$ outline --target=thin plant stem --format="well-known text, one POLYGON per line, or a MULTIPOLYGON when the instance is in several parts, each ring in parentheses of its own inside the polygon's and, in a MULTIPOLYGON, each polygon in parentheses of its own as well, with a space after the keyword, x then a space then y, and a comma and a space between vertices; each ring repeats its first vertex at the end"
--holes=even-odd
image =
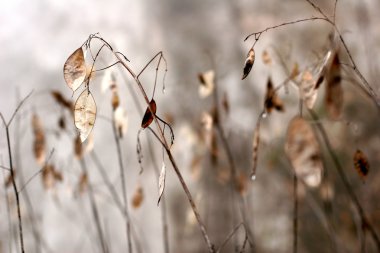
POLYGON ((293 253, 297 253, 298 233, 298 195, 297 191, 298 185, 298 180, 296 174, 294 174, 293 179, 293 197, 294 201, 293 218, 293 253))
POLYGON ((118 161, 122 184, 122 193, 124 204, 124 210, 126 218, 126 233, 128 245, 128 251, 129 253, 133 253, 132 241, 131 238, 131 229, 130 218, 128 210, 127 191, 127 190, 125 182, 125 175, 123 163, 122 158, 122 154, 121 150, 120 141, 115 124, 115 120, 113 115, 113 117, 112 126, 115 143, 117 150, 118 161))
MULTIPOLYGON (((103 253, 108 253, 108 252, 105 240, 104 242, 104 237, 100 221, 100 217, 99 214, 94 195, 92 186, 90 181, 89 179, 88 188, 88 194, 90 202, 92 212, 96 227, 102 250, 103 253)), ((80 162, 81 168, 83 173, 89 177, 88 170, 85 162, 83 156, 80 160, 80 162)))
POLYGON ((226 245, 231 238, 235 235, 239 228, 243 225, 244 228, 244 224, 243 223, 239 223, 226 237, 225 239, 216 252, 216 253, 220 253, 225 245, 226 245))
POLYGON ((7 123, 2 113, 0 113, 0 117, 5 127, 7 143, 8 151, 9 163, 9 167, 11 175, 11 179, 14 192, 16 199, 18 222, 19 231, 20 245, 21 253, 25 253, 24 243, 23 236, 23 230, 21 212, 20 201, 19 196, 18 189, 15 178, 15 173, 13 165, 12 154, 11 145, 10 141, 9 128, 15 116, 21 107, 24 103, 31 95, 33 91, 32 91, 23 99, 21 101, 16 108, 9 121, 7 123))

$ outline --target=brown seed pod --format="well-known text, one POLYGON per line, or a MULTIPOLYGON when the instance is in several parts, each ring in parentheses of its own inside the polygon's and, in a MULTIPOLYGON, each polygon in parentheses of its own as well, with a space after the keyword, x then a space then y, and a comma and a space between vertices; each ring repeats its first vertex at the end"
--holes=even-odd
POLYGON ((248 53, 244 64, 242 80, 243 80, 247 77, 251 70, 255 60, 255 52, 253 48, 251 48, 248 53))

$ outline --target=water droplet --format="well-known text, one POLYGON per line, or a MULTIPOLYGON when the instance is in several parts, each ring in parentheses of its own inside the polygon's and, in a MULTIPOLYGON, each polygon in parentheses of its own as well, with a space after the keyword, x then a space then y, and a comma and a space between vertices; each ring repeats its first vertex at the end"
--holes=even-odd
POLYGON ((269 115, 265 112, 263 113, 262 113, 261 117, 264 118, 265 118, 269 115))
POLYGON ((164 94, 166 90, 165 86, 163 86, 162 91, 163 95, 164 94))
POLYGON ((254 181, 256 180, 256 175, 254 174, 251 175, 251 180, 254 181))

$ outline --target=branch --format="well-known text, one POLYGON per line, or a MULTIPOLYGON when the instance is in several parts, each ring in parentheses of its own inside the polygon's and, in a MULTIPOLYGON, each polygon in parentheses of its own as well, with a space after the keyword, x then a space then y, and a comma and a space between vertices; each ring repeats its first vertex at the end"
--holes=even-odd
POLYGON ((215 251, 214 247, 210 240, 205 227, 196 206, 192 196, 186 184, 171 152, 169 145, 165 139, 163 131, 155 114, 153 110, 150 105, 150 102, 141 82, 138 77, 134 72, 126 63, 122 61, 120 57, 105 40, 100 37, 96 35, 92 35, 89 39, 95 38, 99 40, 104 42, 115 57, 120 60, 122 65, 129 73, 135 81, 139 89, 142 96, 143 96, 146 103, 154 118, 154 120, 158 130, 160 138, 164 144, 164 148, 174 169, 176 174, 192 208, 194 214, 196 218, 204 239, 208 247, 209 253, 214 253, 215 251))

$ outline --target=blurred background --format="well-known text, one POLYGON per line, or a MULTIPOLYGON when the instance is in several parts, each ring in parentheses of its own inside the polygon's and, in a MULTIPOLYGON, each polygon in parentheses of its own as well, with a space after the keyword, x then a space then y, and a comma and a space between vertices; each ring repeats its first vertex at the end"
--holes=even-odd
MULTIPOLYGON (((259 115, 263 108, 267 81, 269 76, 275 86, 285 81, 296 62, 302 69, 319 63, 329 48, 329 36, 333 30, 329 23, 317 20, 288 26, 263 33, 255 46, 256 59, 250 75, 241 81, 245 58, 255 38, 243 41, 247 35, 281 23, 321 15, 305 1, 190 0, 132 1, 127 0, 97 1, 1 1, 0 24, 0 110, 6 119, 10 118, 20 100, 32 91, 32 95, 21 108, 10 128, 14 165, 20 192, 26 252, 102 252, 89 198, 88 183, 92 187, 105 241, 110 252, 128 252, 125 219, 110 190, 110 184, 122 201, 122 189, 117 150, 112 125, 111 91, 107 87, 110 70, 97 72, 91 82, 91 90, 97 105, 97 118, 90 139, 83 144, 83 157, 78 159, 75 149, 76 131, 70 111, 62 107, 52 95, 54 90, 73 103, 81 92, 72 93, 63 79, 63 66, 66 60, 93 33, 97 33, 130 60, 129 65, 137 74, 157 52, 163 51, 168 69, 163 87, 164 63, 160 64, 155 98, 158 115, 172 125, 175 137, 172 153, 194 199, 211 240, 218 248, 238 224, 244 222, 221 252, 291 252, 293 243, 293 171, 283 149, 288 123, 298 112, 298 88, 290 82, 288 93, 283 88, 277 93, 284 103, 285 112, 273 112, 261 120, 259 153, 256 180, 250 180, 252 165, 252 137, 259 115), (33 114, 38 117, 44 137, 43 161, 36 159, 33 144, 36 137, 32 125, 33 114), (210 70, 215 74, 215 89, 209 97, 200 94, 199 74, 210 70), (42 169, 47 164, 52 165, 60 176, 48 182, 43 178, 42 169), (214 127, 207 129, 207 124, 214 115, 214 127), (88 172, 84 177, 82 160, 86 165, 88 172), (264 51, 271 61, 263 61, 264 51), (219 117, 215 123, 215 107, 219 117)), ((125 70, 116 66, 111 69, 117 86, 121 106, 126 112, 124 124, 128 129, 120 140, 122 158, 126 179, 128 206, 132 229, 133 252, 207 252, 207 248, 188 201, 168 158, 154 136, 146 129, 139 134, 143 158, 140 166, 136 147, 141 121, 146 105, 133 79, 125 70), (158 174, 164 162, 167 168, 164 196, 158 207, 158 174), (167 218, 169 248, 165 248, 164 222, 167 218)), ((349 71, 343 75, 344 104, 341 119, 333 121, 328 119, 324 102, 324 87, 320 88, 315 109, 352 187, 374 229, 380 232, 380 175, 377 169, 380 163, 379 113, 376 106, 357 85, 354 73, 349 71), (354 170, 353 155, 358 148, 368 156, 370 167, 369 175, 364 179, 354 170)), ((325 144, 321 142, 324 169, 323 183, 313 190, 300 182, 298 186, 298 252, 379 252, 368 230, 362 228, 359 215, 336 170, 325 144)), ((337 4, 336 23, 359 69, 378 95, 380 30, 378 29, 380 2, 345 0, 337 4)), ((14 192, 7 182, 10 173, 4 169, 0 173, 5 185, 0 188, 0 252, 19 252, 17 215, 14 192)), ((152 95, 157 58, 139 77, 150 99, 152 95)), ((9 167, 5 127, 0 127, 0 164, 9 167)), ((110 51, 103 50, 95 67, 100 68, 116 62, 110 51)), ((332 17, 335 0, 315 1, 328 17, 332 17)), ((350 63, 342 47, 339 53, 342 63, 350 63)))

